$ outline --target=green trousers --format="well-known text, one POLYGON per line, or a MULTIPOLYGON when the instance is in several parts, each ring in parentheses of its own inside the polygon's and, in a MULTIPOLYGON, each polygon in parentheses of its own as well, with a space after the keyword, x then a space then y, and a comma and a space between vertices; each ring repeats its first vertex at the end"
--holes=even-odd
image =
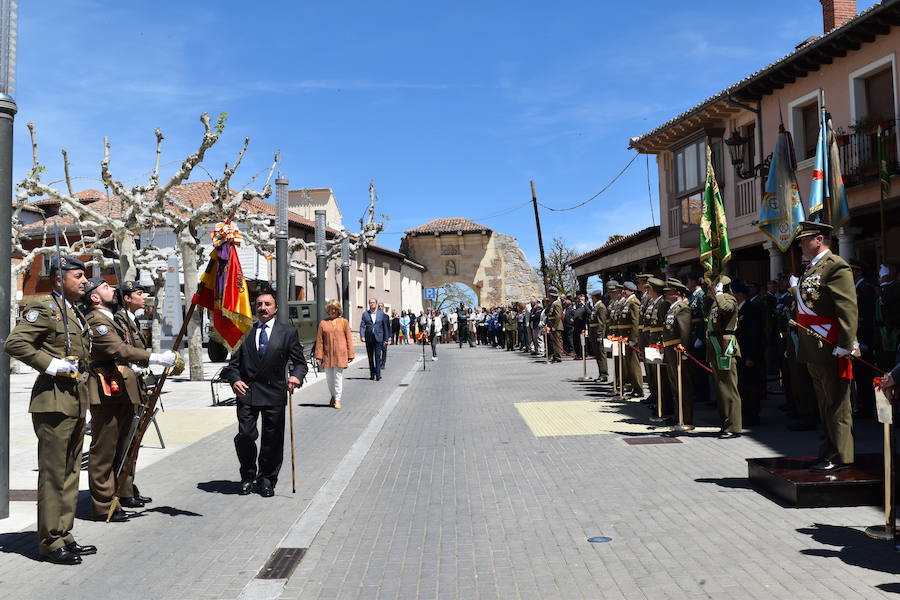
POLYGON ((33 427, 38 440, 37 530, 39 551, 43 556, 75 540, 72 531, 77 501, 85 422, 82 417, 70 417, 53 411, 53 413, 32 413, 33 427))
POLYGON ((713 361, 712 365, 714 369, 713 376, 716 384, 718 406, 722 432, 742 433, 741 399, 738 391, 737 380, 736 359, 732 359, 732 369, 722 370, 718 368, 717 361, 713 361))
POLYGON ((850 387, 852 380, 837 377, 837 359, 831 364, 818 364, 808 363, 807 367, 812 379, 824 432, 824 437, 819 449, 819 458, 838 463, 852 463, 854 459, 854 445, 852 431, 852 414, 850 396, 850 387))
MULTIPOLYGON (((690 364, 685 360, 681 360, 680 376, 681 380, 681 406, 684 425, 694 425, 694 400, 690 364)), ((674 400, 674 416, 678 419, 679 387, 679 375, 678 364, 681 357, 674 347, 666 347, 664 353, 669 386, 674 400)))
POLYGON ((641 368, 641 364, 637 351, 626 343, 625 345, 625 359, 624 366, 625 372, 624 381, 626 384, 630 383, 632 387, 632 393, 642 396, 644 395, 643 388, 643 376, 641 368))
MULTIPOLYGON (((92 430, 88 469, 93 516, 97 517, 106 515, 116 490, 117 482, 114 471, 116 465, 120 464, 126 451, 127 440, 134 417, 134 407, 128 399, 124 401, 105 401, 90 406, 92 430)), ((134 480, 129 477, 129 483, 124 490, 122 497, 128 498, 133 496, 130 483, 134 480)))

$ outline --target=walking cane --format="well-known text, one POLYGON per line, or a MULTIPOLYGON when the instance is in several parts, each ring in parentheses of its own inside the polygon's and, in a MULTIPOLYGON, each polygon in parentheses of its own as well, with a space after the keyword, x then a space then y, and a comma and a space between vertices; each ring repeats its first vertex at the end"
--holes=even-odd
POLYGON ((656 363, 656 393, 657 397, 656 408, 656 416, 649 419, 653 422, 663 422, 663 409, 662 390, 661 363, 656 363))
POLYGON ((292 493, 296 493, 296 475, 295 452, 294 427, 293 418, 293 404, 292 400, 293 394, 289 390, 288 395, 289 414, 290 428, 291 454, 292 484, 292 493))

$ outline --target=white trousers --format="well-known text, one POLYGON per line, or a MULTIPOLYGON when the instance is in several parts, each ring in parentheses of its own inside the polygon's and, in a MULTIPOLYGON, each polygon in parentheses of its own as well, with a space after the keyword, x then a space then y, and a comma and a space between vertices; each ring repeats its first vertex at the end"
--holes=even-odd
POLYGON ((326 367, 325 370, 326 374, 326 378, 331 395, 334 397, 336 401, 340 401, 342 393, 343 373, 344 368, 338 367, 326 367))

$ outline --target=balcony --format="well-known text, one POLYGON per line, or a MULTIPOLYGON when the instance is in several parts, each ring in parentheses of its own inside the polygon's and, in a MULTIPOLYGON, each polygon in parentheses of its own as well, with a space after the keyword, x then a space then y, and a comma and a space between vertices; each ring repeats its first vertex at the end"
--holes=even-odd
POLYGON ((754 177, 752 178, 738 181, 736 186, 735 209, 735 217, 742 217, 750 215, 756 215, 758 211, 759 202, 760 182, 759 178, 754 177))
MULTIPOLYGON (((877 139, 877 128, 837 136, 843 179, 846 187, 862 185, 878 179, 879 173, 879 166, 877 139)), ((900 166, 898 162, 897 133, 897 120, 889 120, 881 124, 886 154, 887 169, 890 174, 900 174, 900 166)))

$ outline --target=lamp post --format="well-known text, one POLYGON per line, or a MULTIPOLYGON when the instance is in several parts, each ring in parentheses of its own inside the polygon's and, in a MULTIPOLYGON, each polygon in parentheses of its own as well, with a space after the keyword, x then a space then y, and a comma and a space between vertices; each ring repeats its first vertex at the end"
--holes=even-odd
POLYGON ((276 314, 277 322, 289 325, 290 317, 288 306, 289 297, 288 288, 290 284, 289 269, 288 246, 288 180, 279 173, 275 183, 276 187, 276 229, 275 233, 276 243, 276 292, 279 309, 276 314))
POLYGON ((326 255, 326 211, 320 209, 315 211, 315 243, 316 265, 316 293, 317 315, 317 322, 321 322, 324 318, 325 299, 326 255))
POLYGON ((758 176, 765 178, 767 176, 772 155, 767 156, 763 162, 757 165, 751 165, 755 157, 749 156, 750 168, 744 169, 745 159, 745 155, 747 151, 750 139, 742 135, 735 129, 730 136, 723 140, 728 148, 732 166, 734 167, 735 173, 740 179, 749 179, 758 176))
MULTIPOLYGON (((0 242, 0 307, 11 307, 11 270, 13 126, 17 107, 13 98, 16 49, 16 3, 10 0, 0 0, 0 220, 2 231, 0 242)), ((4 352, 0 354, 0 519, 7 518, 9 513, 10 422, 10 356, 4 352)), ((5 344, 10 332, 10 322, 14 314, 0 319, 0 345, 5 344)))
POLYGON ((349 280, 350 258, 349 238, 344 237, 342 241, 341 252, 341 282, 343 313, 346 319, 350 320, 350 316, 349 312, 350 306, 350 293, 349 280))

